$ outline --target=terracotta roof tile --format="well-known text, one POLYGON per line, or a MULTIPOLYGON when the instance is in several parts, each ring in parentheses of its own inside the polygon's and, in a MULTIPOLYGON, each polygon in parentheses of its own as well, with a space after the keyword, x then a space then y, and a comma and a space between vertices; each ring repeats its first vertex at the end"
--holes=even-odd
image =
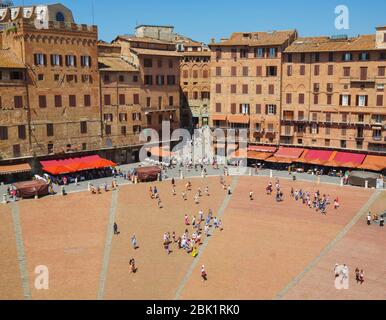
POLYGON ((104 56, 102 57, 98 57, 99 66, 99 70, 102 71, 113 71, 130 72, 134 72, 139 71, 136 67, 130 64, 124 60, 120 57, 110 56, 108 57, 104 56))
POLYGON ((284 31, 262 32, 237 32, 232 34, 230 38, 219 43, 212 43, 208 46, 230 46, 239 45, 252 46, 275 45, 280 45, 284 44, 287 40, 296 34, 296 30, 288 30, 284 31))
POLYGON ((376 50, 376 40, 375 35, 362 35, 355 38, 343 39, 332 39, 329 37, 309 37, 299 38, 293 42, 290 46, 286 48, 285 53, 301 52, 318 52, 341 51, 351 51, 372 50, 376 50))
POLYGON ((150 55, 161 56, 165 56, 182 57, 182 53, 176 52, 178 51, 162 50, 149 49, 141 48, 130 48, 131 51, 138 55, 150 55))

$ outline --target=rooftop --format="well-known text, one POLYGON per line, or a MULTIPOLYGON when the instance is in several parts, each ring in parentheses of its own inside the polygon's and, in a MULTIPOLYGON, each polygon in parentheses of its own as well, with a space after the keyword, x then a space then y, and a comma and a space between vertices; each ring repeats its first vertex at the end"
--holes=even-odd
POLYGON ((103 57, 98 57, 99 69, 101 71, 109 71, 128 72, 135 72, 139 71, 137 68, 120 57, 110 56, 105 56, 103 57))
POLYGON ((297 30, 281 30, 283 31, 261 32, 237 32, 233 33, 229 39, 226 39, 218 43, 212 43, 208 46, 233 46, 237 45, 244 46, 253 46, 276 45, 281 45, 285 43, 289 39, 297 34, 297 30))
POLYGON ((293 42, 290 46, 286 48, 285 53, 302 52, 319 52, 342 51, 349 51, 372 50, 376 50, 376 39, 375 35, 361 35, 354 38, 348 38, 336 39, 329 37, 325 36, 319 37, 307 37, 299 38, 293 42))
POLYGON ((116 37, 117 38, 113 41, 122 40, 135 42, 150 43, 163 44, 167 44, 171 45, 175 43, 171 42, 152 38, 142 37, 138 37, 134 35, 120 35, 116 37))
POLYGON ((178 51, 164 50, 147 49, 141 48, 130 48, 131 51, 138 55, 147 55, 162 56, 181 57, 182 57, 182 53, 176 52, 178 51))

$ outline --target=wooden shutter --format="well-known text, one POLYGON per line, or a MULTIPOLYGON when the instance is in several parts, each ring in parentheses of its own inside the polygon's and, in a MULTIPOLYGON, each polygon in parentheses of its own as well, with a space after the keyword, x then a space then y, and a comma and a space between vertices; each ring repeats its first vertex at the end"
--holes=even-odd
POLYGON ((257 114, 261 114, 261 104, 256 104, 256 111, 255 109, 256 113, 257 114))
POLYGON ((377 106, 383 106, 383 95, 377 95, 377 106))
POLYGON ((231 105, 231 112, 232 114, 236 114, 236 105, 237 104, 233 103, 231 105))
POLYGON ((262 75, 262 67, 261 66, 257 66, 256 69, 256 75, 257 77, 261 77, 262 75))
POLYGON ((256 94, 261 94, 262 92, 262 86, 260 85, 256 85, 256 94))

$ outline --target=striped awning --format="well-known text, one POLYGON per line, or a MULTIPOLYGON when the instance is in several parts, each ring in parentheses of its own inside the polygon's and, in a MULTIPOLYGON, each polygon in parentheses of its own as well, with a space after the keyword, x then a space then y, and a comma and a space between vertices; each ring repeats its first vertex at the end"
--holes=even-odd
POLYGON ((22 163, 24 164, 12 165, 4 166, 0 166, 0 175, 5 175, 9 174, 22 173, 31 171, 31 166, 27 163, 22 163))

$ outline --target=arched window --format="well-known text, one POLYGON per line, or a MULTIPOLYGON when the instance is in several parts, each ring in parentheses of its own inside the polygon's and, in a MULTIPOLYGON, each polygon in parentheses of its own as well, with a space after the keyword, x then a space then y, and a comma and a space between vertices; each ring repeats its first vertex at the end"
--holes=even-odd
POLYGON ((56 21, 60 22, 64 22, 65 20, 65 18, 62 12, 58 12, 56 15, 56 21))

